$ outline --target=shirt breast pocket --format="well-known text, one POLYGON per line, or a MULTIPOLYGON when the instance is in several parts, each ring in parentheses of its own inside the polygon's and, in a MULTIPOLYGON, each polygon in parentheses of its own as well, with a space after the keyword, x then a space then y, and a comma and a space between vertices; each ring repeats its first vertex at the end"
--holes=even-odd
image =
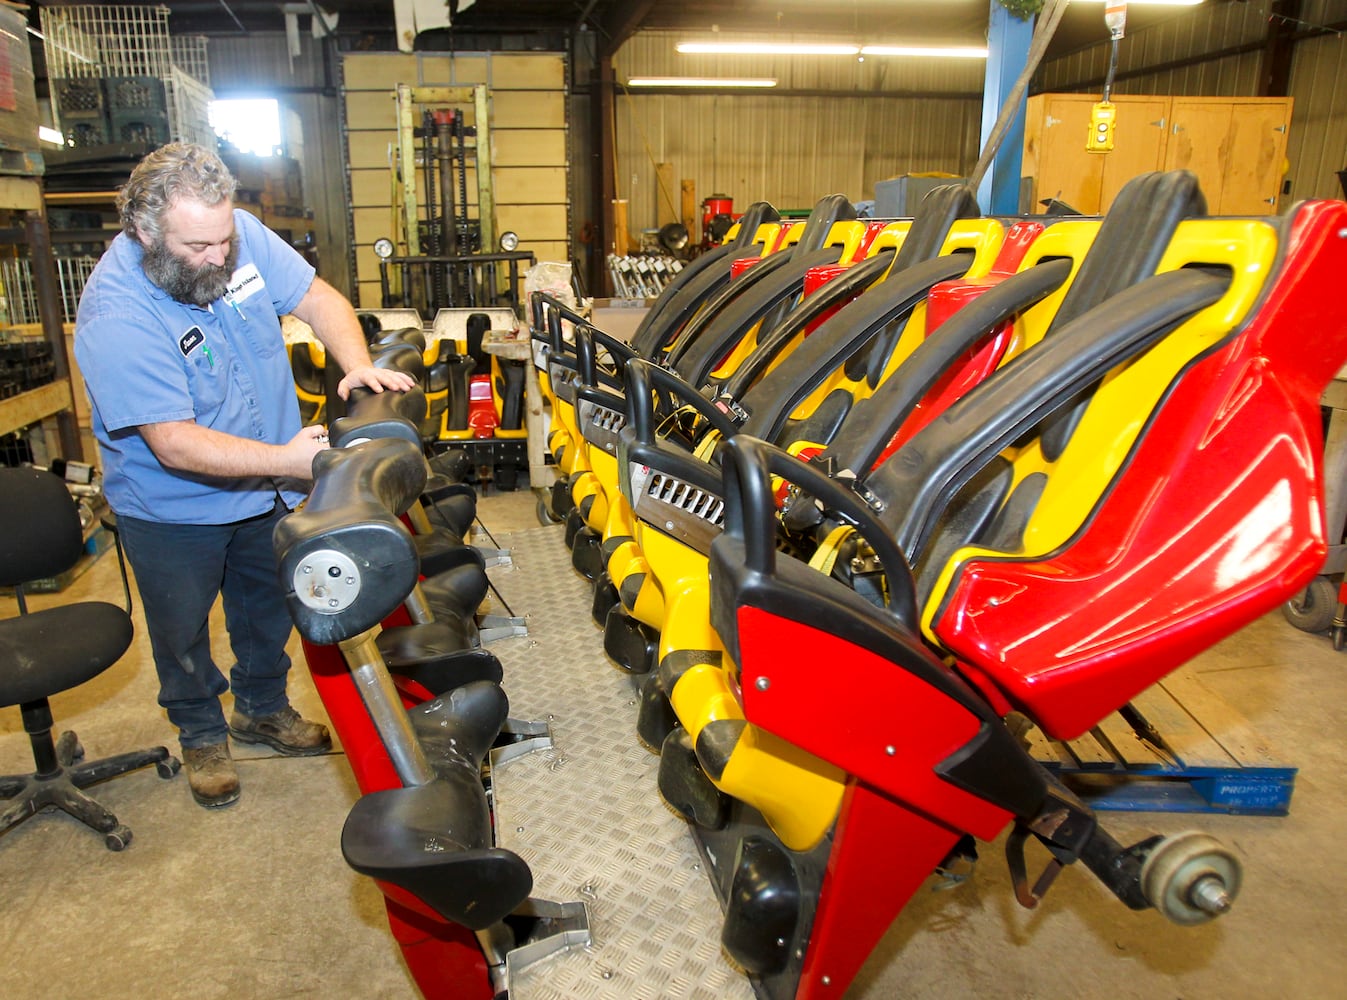
POLYGON ((224 366, 216 364, 204 349, 198 349, 187 360, 188 388, 191 396, 194 413, 199 423, 208 424, 224 403, 227 391, 227 373, 224 366))

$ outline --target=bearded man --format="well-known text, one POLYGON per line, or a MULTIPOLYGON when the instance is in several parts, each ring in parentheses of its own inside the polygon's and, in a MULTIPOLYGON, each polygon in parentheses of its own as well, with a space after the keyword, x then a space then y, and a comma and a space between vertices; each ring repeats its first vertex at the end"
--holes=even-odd
POLYGON ((343 400, 357 384, 375 391, 411 389, 409 375, 373 368, 355 311, 296 251, 232 201, 237 183, 217 154, 195 144, 170 144, 144 157, 117 198, 123 229, 97 264, 80 299, 74 348, 91 400, 92 425, 104 469, 104 486, 141 598, 160 686, 159 702, 177 728, 193 797, 207 808, 229 805, 240 797, 239 781, 227 740, 266 744, 287 755, 312 755, 331 748, 326 727, 300 718, 286 695, 291 623, 278 582, 271 542, 274 525, 302 499, 315 454, 328 447, 324 428, 302 426, 278 317, 289 312, 308 323, 345 375, 337 390, 343 400), (221 594, 234 662, 228 681, 211 656, 208 617, 221 594), (234 710, 227 724, 220 696, 232 689, 234 710))

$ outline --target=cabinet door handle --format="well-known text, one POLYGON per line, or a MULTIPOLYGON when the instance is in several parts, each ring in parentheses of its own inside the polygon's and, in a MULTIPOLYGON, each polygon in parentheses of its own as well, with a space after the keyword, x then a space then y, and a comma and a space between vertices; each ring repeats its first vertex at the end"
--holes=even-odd
POLYGON ((1282 124, 1273 128, 1273 132, 1274 131, 1281 133, 1286 133, 1288 129, 1286 125, 1282 124))
POLYGON ((1165 117, 1161 117, 1159 120, 1153 121, 1148 124, 1162 129, 1166 127, 1167 121, 1165 117))
POLYGON ((1171 133, 1176 135, 1180 132, 1185 130, 1185 127, 1177 123, 1172 126, 1171 133))
POLYGON ((1262 200, 1270 205, 1275 205, 1277 201, 1277 197, 1269 197, 1262 200))

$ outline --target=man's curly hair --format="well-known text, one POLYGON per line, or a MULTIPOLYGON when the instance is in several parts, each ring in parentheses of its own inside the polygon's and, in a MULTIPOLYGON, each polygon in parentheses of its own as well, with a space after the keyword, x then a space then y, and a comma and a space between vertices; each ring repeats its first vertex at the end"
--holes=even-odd
POLYGON ((147 155, 136 167, 118 194, 117 203, 123 230, 130 238, 154 244, 162 240, 164 213, 177 201, 184 198, 212 206, 232 198, 237 188, 237 181, 216 153, 200 145, 185 143, 170 143, 147 155))

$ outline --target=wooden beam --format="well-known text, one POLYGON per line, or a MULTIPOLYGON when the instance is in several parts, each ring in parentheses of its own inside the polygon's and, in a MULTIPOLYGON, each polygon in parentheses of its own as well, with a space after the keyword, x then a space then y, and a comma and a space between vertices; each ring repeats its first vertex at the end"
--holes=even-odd
POLYGON ((681 213, 681 221, 688 233, 690 244, 696 244, 699 240, 696 193, 696 183, 694 179, 682 179, 680 188, 681 213))
POLYGON ((1269 17, 1262 56, 1258 92, 1259 96, 1287 97, 1295 43, 1294 38, 1303 7, 1302 0, 1273 0, 1269 17))
POLYGON ((29 426, 72 407, 72 398, 69 382, 62 381, 51 383, 0 401, 0 436, 29 426))

